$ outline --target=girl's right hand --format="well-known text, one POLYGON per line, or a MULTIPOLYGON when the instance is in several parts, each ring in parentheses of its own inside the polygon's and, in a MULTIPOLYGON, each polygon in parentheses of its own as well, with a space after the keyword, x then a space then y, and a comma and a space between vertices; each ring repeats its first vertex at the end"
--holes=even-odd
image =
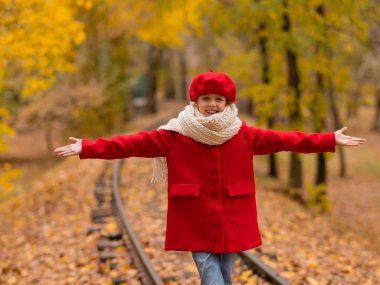
POLYGON ((82 148, 82 139, 75 138, 73 137, 69 137, 70 140, 74 142, 74 143, 64 146, 56 148, 54 151, 57 155, 64 156, 80 155, 82 148))

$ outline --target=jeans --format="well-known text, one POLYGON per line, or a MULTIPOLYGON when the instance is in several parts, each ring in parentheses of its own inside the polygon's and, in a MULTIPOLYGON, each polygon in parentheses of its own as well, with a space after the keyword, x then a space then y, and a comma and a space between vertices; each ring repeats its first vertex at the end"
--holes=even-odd
POLYGON ((232 253, 216 254, 205 252, 192 252, 192 255, 201 278, 201 285, 232 285, 232 274, 234 267, 235 260, 237 255, 236 253, 232 253))

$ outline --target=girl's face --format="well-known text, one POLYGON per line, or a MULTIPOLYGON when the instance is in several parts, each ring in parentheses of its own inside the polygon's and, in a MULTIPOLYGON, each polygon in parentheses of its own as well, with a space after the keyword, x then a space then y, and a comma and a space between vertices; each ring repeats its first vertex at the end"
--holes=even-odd
POLYGON ((219 112, 223 111, 227 103, 226 99, 224 96, 213 94, 206 94, 208 95, 203 95, 199 96, 196 102, 196 105, 200 113, 204 115, 205 116, 209 116, 219 112))

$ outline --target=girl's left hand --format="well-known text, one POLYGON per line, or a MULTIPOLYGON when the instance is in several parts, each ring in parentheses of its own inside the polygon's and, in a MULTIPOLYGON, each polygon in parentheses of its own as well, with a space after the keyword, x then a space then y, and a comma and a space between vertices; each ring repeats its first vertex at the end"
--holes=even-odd
POLYGON ((347 127, 343 127, 342 129, 335 131, 335 135, 336 145, 343 146, 357 146, 363 144, 366 140, 367 139, 361 138, 353 137, 345 135, 345 134, 343 133, 347 131, 347 127))

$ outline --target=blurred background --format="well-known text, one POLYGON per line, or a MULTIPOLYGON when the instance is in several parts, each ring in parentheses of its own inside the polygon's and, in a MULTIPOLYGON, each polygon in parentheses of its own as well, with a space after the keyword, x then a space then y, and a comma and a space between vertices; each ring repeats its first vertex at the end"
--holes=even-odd
POLYGON ((366 145, 355 149, 337 149, 335 156, 323 154, 306 156, 293 154, 272 155, 258 158, 258 172, 271 180, 278 189, 307 207, 330 213, 330 217, 343 231, 348 229, 366 236, 375 251, 380 249, 380 187, 380 2, 376 0, 233 0, 166 0, 49 0, 0 0, 0 203, 5 203, 17 193, 25 191, 45 172, 59 162, 51 153, 54 148, 67 142, 67 136, 97 138, 125 132, 129 124, 161 112, 179 110, 188 103, 188 86, 196 74, 211 70, 228 73, 237 84, 238 106, 241 117, 257 127, 311 132, 333 131, 347 125, 349 134, 367 138, 366 145))

